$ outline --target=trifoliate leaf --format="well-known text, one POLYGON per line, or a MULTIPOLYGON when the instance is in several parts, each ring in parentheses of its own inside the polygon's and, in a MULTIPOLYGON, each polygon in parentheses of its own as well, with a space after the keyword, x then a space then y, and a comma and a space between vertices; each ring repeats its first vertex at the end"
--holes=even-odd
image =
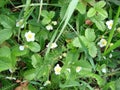
POLYGON ((40 50, 41 49, 39 44, 35 42, 31 42, 27 44, 29 49, 34 52, 39 52, 40 50))
POLYGON ((87 39, 87 40, 91 42, 92 41, 94 41, 96 36, 95 35, 94 29, 89 29, 89 28, 85 30, 85 36, 87 39))
POLYGON ((87 13, 87 17, 89 17, 89 18, 94 16, 96 14, 96 10, 94 8, 90 8, 87 13))
POLYGON ((94 42, 92 42, 88 44, 88 49, 90 56, 94 58, 95 56, 96 58, 97 50, 97 49, 94 42))

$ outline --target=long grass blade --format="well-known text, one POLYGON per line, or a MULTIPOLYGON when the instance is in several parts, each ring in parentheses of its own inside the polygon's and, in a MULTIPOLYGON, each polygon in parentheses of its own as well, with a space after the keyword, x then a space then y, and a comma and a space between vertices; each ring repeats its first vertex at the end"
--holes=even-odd
POLYGON ((119 18, 120 11, 120 7, 119 5, 118 10, 116 16, 114 20, 114 21, 111 32, 110 33, 108 40, 108 42, 105 49, 104 54, 105 54, 108 48, 113 37, 116 26, 119 18))

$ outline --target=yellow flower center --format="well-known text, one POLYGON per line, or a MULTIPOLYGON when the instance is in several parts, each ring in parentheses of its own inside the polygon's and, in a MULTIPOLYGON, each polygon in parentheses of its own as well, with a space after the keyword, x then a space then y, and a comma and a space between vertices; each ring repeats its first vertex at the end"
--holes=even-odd
POLYGON ((54 71, 59 72, 61 71, 61 68, 55 68, 57 69, 54 71))
POLYGON ((32 38, 32 34, 28 34, 28 38, 32 38))
POLYGON ((103 40, 102 45, 106 45, 106 41, 104 41, 103 40))
POLYGON ((110 24, 111 28, 113 24, 111 22, 110 24))

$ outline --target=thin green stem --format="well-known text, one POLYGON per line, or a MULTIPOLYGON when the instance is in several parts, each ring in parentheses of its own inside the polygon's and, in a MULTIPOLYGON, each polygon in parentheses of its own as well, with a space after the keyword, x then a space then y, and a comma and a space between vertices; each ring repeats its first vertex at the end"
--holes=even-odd
POLYGON ((37 22, 41 21, 40 20, 41 11, 42 11, 43 0, 40 0, 40 3, 39 14, 37 22))
MULTIPOLYGON (((47 5, 59 7, 61 6, 57 4, 52 4, 42 3, 42 5, 47 6, 47 5)), ((31 6, 41 6, 41 3, 33 3, 31 4, 29 5, 31 6)), ((26 6, 27 5, 20 5, 18 6, 14 7, 16 8, 22 8, 26 6)))

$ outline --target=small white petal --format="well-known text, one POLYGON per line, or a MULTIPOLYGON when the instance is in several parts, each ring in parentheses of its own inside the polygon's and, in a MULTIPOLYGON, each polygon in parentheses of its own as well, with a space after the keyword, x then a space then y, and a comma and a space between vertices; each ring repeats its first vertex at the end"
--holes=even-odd
POLYGON ((44 84, 43 86, 47 86, 47 85, 51 84, 51 83, 48 79, 44 84))
POLYGON ((112 58, 112 53, 110 53, 109 58, 112 58))
POLYGON ((76 66, 76 71, 77 73, 81 71, 82 69, 82 67, 78 66, 77 68, 76 66))
POLYGON ((110 48, 113 44, 114 43, 110 43, 110 48))
POLYGON ((52 21, 53 26, 54 25, 57 25, 57 21, 52 21))
POLYGON ((62 54, 64 58, 65 57, 68 55, 65 53, 62 54))
POLYGON ((19 48, 20 51, 23 51, 24 50, 24 46, 20 45, 19 48))
POLYGON ((49 30, 53 30, 53 26, 49 24, 49 25, 46 26, 46 28, 49 32, 49 30))
POLYGON ((106 68, 102 68, 102 72, 105 73, 107 72, 106 68))
POLYGON ((103 59, 106 59, 105 55, 104 57, 103 55, 103 59))
POLYGON ((46 44, 46 47, 50 47, 52 49, 56 48, 58 45, 56 43, 52 43, 51 46, 49 42, 47 46, 46 44))
POLYGON ((60 59, 62 59, 62 56, 59 56, 60 59))

